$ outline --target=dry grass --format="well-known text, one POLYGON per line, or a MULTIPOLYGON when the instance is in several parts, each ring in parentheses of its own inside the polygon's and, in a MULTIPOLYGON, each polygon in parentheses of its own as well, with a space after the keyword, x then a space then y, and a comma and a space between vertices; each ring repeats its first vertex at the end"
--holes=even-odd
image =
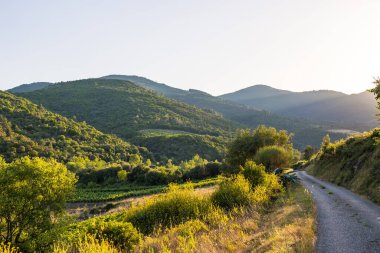
POLYGON ((309 253, 314 252, 315 232, 314 217, 315 211, 310 194, 300 186, 296 186, 289 190, 285 197, 277 200, 271 208, 265 212, 259 213, 253 210, 235 209, 226 217, 219 217, 221 222, 214 224, 207 224, 199 220, 192 220, 178 226, 145 238, 142 243, 138 248, 139 252, 233 252, 302 252, 309 253))
POLYGON ((299 185, 288 192, 287 198, 282 199, 277 202, 272 209, 274 211, 262 216, 262 218, 259 235, 254 241, 251 250, 253 252, 303 252, 308 253, 314 252, 315 236, 315 208, 309 192, 299 185))

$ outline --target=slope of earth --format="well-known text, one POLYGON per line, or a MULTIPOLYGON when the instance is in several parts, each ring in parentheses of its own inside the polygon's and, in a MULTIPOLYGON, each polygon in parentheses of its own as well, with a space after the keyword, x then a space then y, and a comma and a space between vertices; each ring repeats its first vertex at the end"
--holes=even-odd
MULTIPOLYGON (((82 80, 55 84, 46 88, 26 93, 19 94, 53 111, 69 117, 76 117, 78 120, 87 122, 103 132, 115 134, 127 140, 129 140, 137 136, 140 130, 149 129, 156 129, 179 130, 206 136, 226 136, 235 131, 237 124, 225 119, 220 115, 210 111, 206 111, 168 98, 146 89, 127 81, 98 79, 88 79, 82 80)), ((195 155, 196 150, 190 148, 191 144, 188 148, 184 147, 186 153, 179 157, 174 157, 170 154, 166 154, 167 158, 172 158, 178 160, 185 160, 195 155)), ((210 156, 214 159, 219 158, 221 154, 213 156, 210 152, 210 156)), ((176 139, 171 138, 169 141, 176 143, 176 139)), ((153 143, 147 139, 146 144, 153 143)), ((177 146, 182 144, 177 142, 177 146)))
MULTIPOLYGON (((250 128, 254 128, 261 124, 263 124, 286 130, 295 133, 294 142, 296 148, 302 149, 307 145, 319 146, 322 138, 327 132, 327 130, 337 128, 335 124, 326 124, 314 123, 308 120, 299 118, 291 118, 277 114, 262 110, 255 109, 238 103, 220 98, 198 90, 191 89, 187 91, 171 87, 171 86, 153 81, 143 77, 123 75, 110 75, 101 78, 106 79, 126 80, 155 91, 166 96, 188 104, 192 105, 219 113, 225 117, 238 123, 250 128)), ((263 96, 268 97, 278 95, 288 94, 292 92, 273 89, 274 88, 267 89, 268 86, 262 86, 259 93, 255 90, 256 96, 263 96)), ((332 133, 330 137, 334 140, 345 137, 345 134, 336 133, 332 133)), ((248 92, 249 96, 255 95, 248 92)))
POLYGON ((357 193, 366 197, 375 202, 380 204, 380 129, 374 129, 373 131, 353 136, 333 144, 330 144, 319 152, 312 162, 308 169, 311 174, 321 178, 345 187, 357 193))
POLYGON ((19 157, 28 155, 34 157, 52 157, 66 163, 72 156, 84 156, 92 159, 99 158, 108 162, 122 160, 127 160, 131 153, 137 153, 143 150, 124 141, 114 136, 105 134, 83 122, 78 122, 48 111, 44 107, 34 104, 26 99, 18 97, 7 92, 0 91, 0 153, 8 162, 19 157))
POLYGON ((36 83, 24 84, 20 85, 14 88, 8 90, 8 92, 14 93, 18 93, 29 92, 42 89, 47 87, 51 85, 52 85, 52 83, 46 82, 34 82, 36 83))
POLYGON ((181 161, 189 160, 193 158, 193 154, 187 150, 192 150, 205 159, 210 161, 216 159, 221 161, 224 157, 229 138, 221 136, 202 135, 181 131, 177 131, 157 129, 148 129, 140 131, 134 138, 130 139, 132 143, 140 146, 149 147, 149 149, 156 161, 164 161, 171 158, 175 164, 181 161))

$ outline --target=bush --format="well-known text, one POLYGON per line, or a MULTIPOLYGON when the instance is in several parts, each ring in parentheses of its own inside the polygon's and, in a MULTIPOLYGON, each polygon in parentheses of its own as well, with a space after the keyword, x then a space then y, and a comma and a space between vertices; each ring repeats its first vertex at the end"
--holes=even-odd
POLYGON ((283 187, 280 180, 278 176, 272 173, 267 173, 266 175, 263 183, 262 186, 265 187, 268 193, 268 194, 271 198, 276 197, 284 191, 283 187))
POLYGON ((226 159, 229 164, 235 166, 243 165, 248 159, 253 159, 256 154, 260 148, 267 146, 274 145, 284 147, 291 150, 292 145, 290 144, 290 140, 292 135, 283 130, 279 131, 272 127, 268 127, 261 125, 254 130, 241 130, 237 135, 236 139, 231 142, 228 148, 226 159))
POLYGON ((137 230, 131 223, 127 222, 121 222, 111 219, 107 220, 101 217, 97 218, 93 218, 86 221, 81 222, 74 225, 69 229, 68 233, 63 236, 62 240, 69 244, 74 245, 79 245, 84 240, 86 240, 86 236, 90 235, 99 240, 106 240, 112 242, 117 247, 128 252, 134 249, 136 245, 140 242, 141 238, 140 234, 137 230))
POLYGON ((121 170, 117 172, 117 176, 119 181, 123 182, 126 181, 127 177, 127 172, 125 170, 121 170))
POLYGON ((244 177, 248 180, 252 188, 252 189, 259 185, 264 183, 267 173, 265 172, 265 168, 262 164, 258 165, 254 162, 253 161, 249 161, 244 165, 243 172, 244 177))
POLYGON ((227 210, 231 210, 235 207, 248 206, 251 202, 252 193, 249 181, 245 179, 241 174, 235 177, 222 183, 216 191, 211 195, 211 200, 214 204, 227 210))
POLYGON ((120 251, 114 247, 111 243, 106 240, 102 239, 97 239, 95 236, 91 235, 85 235, 83 240, 82 240, 77 244, 72 244, 67 246, 65 245, 54 245, 52 253, 68 253, 72 252, 85 253, 91 253, 95 252, 108 253, 119 253, 120 251))
POLYGON ((260 148, 256 154, 254 159, 257 163, 262 164, 269 170, 273 170, 277 168, 286 167, 292 162, 293 158, 293 153, 291 149, 283 148, 285 147, 275 146, 265 146, 267 147, 260 148))
POLYGON ((213 209, 212 203, 209 199, 198 196, 190 186, 184 189, 180 188, 176 185, 170 185, 169 188, 168 193, 151 200, 142 206, 133 208, 127 211, 122 215, 121 219, 130 222, 141 232, 145 234, 152 233, 157 228, 165 228, 185 222, 189 220, 199 218, 204 219, 213 209))
POLYGON ((18 253, 20 252, 17 248, 13 247, 9 242, 8 244, 0 243, 0 253, 18 253))

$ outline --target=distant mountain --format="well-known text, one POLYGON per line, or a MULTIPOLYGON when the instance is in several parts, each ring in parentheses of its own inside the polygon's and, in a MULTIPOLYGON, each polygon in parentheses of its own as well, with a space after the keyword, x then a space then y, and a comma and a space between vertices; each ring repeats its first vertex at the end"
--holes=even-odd
POLYGON ((266 85, 256 85, 254 86, 248 87, 235 92, 230 93, 220 96, 220 97, 228 100, 241 102, 242 101, 248 101, 254 99, 263 98, 282 95, 290 94, 291 92, 289 91, 277 89, 271 87, 266 85))
POLYGON ((91 159, 99 158, 108 162, 127 161, 131 153, 138 153, 143 150, 114 136, 105 134, 83 122, 79 122, 48 111, 44 107, 34 104, 25 98, 21 98, 7 92, 0 91, 0 155, 9 161, 19 157, 26 156, 52 157, 57 159, 62 162, 66 162, 75 156, 87 157, 91 159))
MULTIPOLYGON (((87 122, 103 132, 115 134, 126 140, 131 140, 140 134, 140 130, 151 130, 167 137, 161 145, 166 145, 170 142, 181 141, 176 144, 185 147, 193 141, 204 141, 209 148, 204 150, 203 154, 199 154, 208 159, 216 159, 222 157, 221 151, 225 149, 225 143, 218 141, 213 144, 213 138, 192 138, 191 134, 217 137, 222 136, 227 136, 237 128, 237 124, 225 119, 219 114, 194 107, 163 96, 127 81, 104 79, 87 79, 77 81, 58 83, 42 89, 20 94, 36 103, 41 104, 50 110, 68 117, 75 116, 78 120, 87 122), (169 130, 186 132, 180 140, 176 137, 158 130, 169 130), (214 156, 210 154, 219 154, 214 156)), ((178 161, 192 158, 198 151, 188 148, 180 156, 174 157, 167 153, 166 157, 178 161)), ((140 138, 139 143, 149 144, 149 141, 142 142, 140 138)), ((151 135, 145 138, 153 138, 151 135)))
POLYGON ((8 91, 12 93, 18 93, 29 92, 45 88, 51 85, 52 85, 52 83, 46 82, 34 82, 36 83, 24 84, 23 84, 9 90, 8 91))
POLYGON ((128 81, 148 89, 155 91, 171 98, 181 95, 186 91, 176 88, 174 88, 162 83, 155 82, 146 78, 138 76, 132 75, 110 75, 99 78, 102 79, 119 80, 128 81))
POLYGON ((256 85, 231 93, 220 96, 221 98, 252 107, 266 110, 283 115, 308 119, 321 122, 330 122, 339 127, 348 129, 361 131, 370 129, 377 126, 376 115, 376 101, 373 95, 367 91, 359 94, 349 95, 340 92, 324 90, 318 91, 298 92, 294 92, 279 90, 268 86, 256 85))

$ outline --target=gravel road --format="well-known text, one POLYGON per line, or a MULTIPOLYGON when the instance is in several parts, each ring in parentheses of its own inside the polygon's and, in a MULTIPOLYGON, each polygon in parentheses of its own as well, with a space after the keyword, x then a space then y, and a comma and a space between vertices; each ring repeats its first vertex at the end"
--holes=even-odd
POLYGON ((303 172, 296 172, 303 185, 312 193, 317 209, 317 240, 316 247, 317 253, 380 253, 380 207, 342 187, 320 180, 303 172))

